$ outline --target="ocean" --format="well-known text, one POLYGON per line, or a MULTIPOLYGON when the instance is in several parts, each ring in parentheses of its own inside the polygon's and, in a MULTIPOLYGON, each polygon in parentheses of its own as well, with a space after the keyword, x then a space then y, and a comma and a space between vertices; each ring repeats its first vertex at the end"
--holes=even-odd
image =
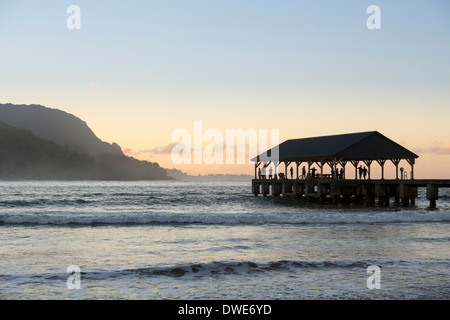
POLYGON ((371 205, 312 203, 293 197, 264 197, 251 195, 251 181, 141 181, 137 182, 73 181, 1 181, 0 186, 0 299, 38 300, 83 299, 123 299, 140 300, 181 299, 292 300, 315 299, 450 299, 450 190, 441 189, 436 209, 430 209, 421 188, 415 206, 407 207, 391 204, 388 208, 371 205))

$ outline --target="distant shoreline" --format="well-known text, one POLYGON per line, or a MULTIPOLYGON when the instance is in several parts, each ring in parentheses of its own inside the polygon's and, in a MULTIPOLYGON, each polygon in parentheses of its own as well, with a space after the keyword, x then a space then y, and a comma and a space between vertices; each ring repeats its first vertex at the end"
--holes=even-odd
POLYGON ((253 175, 239 174, 220 174, 190 175, 177 169, 169 169, 165 168, 166 171, 169 177, 171 177, 177 180, 198 181, 247 181, 253 179, 253 175))
POLYGON ((225 178, 208 178, 204 176, 199 177, 197 176, 191 176, 187 178, 178 178, 178 179, 171 177, 166 178, 168 179, 50 179, 52 178, 46 179, 33 179, 29 178, 19 179, 10 179, 0 178, 0 183, 3 182, 129 182, 162 181, 207 181, 251 181, 251 175, 248 179, 244 178, 231 178, 233 177, 225 178))

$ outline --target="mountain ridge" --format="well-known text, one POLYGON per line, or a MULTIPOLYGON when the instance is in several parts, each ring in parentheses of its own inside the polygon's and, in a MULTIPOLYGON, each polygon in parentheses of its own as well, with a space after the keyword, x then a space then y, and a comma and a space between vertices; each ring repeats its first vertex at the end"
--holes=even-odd
MULTIPOLYGON (((27 126, 33 118, 34 113, 32 112, 15 123, 22 123, 22 129, 4 122, 0 113, 0 179, 13 180, 134 180, 173 180, 174 178, 168 176, 166 170, 157 163, 139 160, 125 155, 116 151, 108 149, 103 153, 104 149, 93 153, 85 152, 94 145, 103 146, 106 144, 97 144, 99 140, 89 128, 90 132, 86 130, 87 124, 84 130, 89 137, 95 136, 94 143, 86 148, 78 150, 70 150, 67 144, 61 145, 52 140, 36 136, 27 126)), ((83 121, 70 114, 75 125, 79 126, 83 121)), ((33 109, 48 110, 45 106, 29 105, 33 109)), ((58 126, 53 126, 51 131, 53 135, 58 126)), ((10 117, 8 120, 15 120, 10 117)), ((49 120, 45 122, 51 124, 49 120)))
POLYGON ((67 147, 69 151, 86 153, 96 155, 107 154, 123 156, 124 155, 119 145, 115 143, 110 144, 99 139, 89 127, 86 122, 80 119, 74 115, 59 109, 49 108, 38 104, 24 105, 17 105, 9 103, 7 104, 0 104, 0 121, 17 128, 23 128, 29 130, 36 136, 43 139, 52 141, 61 146, 67 147))

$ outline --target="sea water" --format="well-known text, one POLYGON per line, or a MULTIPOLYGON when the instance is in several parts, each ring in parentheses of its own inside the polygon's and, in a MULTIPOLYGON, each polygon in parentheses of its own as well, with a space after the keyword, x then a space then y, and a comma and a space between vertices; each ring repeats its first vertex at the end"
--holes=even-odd
POLYGON ((403 207, 391 203, 390 207, 371 205, 312 203, 293 197, 252 196, 250 181, 162 181, 122 182, 88 181, 74 182, 34 181, 4 182, 0 183, 0 299, 290 299, 450 299, 450 191, 441 189, 436 209, 429 209, 424 190, 420 189, 415 206, 403 207), (370 286, 371 266, 378 268, 378 287, 370 286))

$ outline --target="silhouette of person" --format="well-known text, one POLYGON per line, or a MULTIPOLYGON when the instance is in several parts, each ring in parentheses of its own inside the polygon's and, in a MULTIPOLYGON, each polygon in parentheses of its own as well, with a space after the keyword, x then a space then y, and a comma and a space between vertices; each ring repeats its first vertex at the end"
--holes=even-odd
POLYGON ((365 167, 364 166, 363 171, 364 181, 366 178, 367 172, 367 168, 365 167))
POLYGON ((306 175, 306 170, 304 165, 302 168, 302 178, 305 179, 306 175))
POLYGON ((266 167, 263 167, 262 170, 262 179, 265 179, 266 177, 266 167))
POLYGON ((261 178, 261 168, 259 168, 258 171, 258 176, 260 180, 261 178))
POLYGON ((315 169, 314 167, 311 169, 312 173, 312 178, 315 178, 316 167, 315 169))
POLYGON ((291 175, 291 179, 293 179, 293 169, 291 166, 290 171, 291 175))
POLYGON ((360 165, 358 169, 359 175, 359 179, 361 180, 362 179, 363 169, 361 165, 360 165))
POLYGON ((344 170, 342 167, 340 170, 340 179, 343 179, 344 177, 344 170))

